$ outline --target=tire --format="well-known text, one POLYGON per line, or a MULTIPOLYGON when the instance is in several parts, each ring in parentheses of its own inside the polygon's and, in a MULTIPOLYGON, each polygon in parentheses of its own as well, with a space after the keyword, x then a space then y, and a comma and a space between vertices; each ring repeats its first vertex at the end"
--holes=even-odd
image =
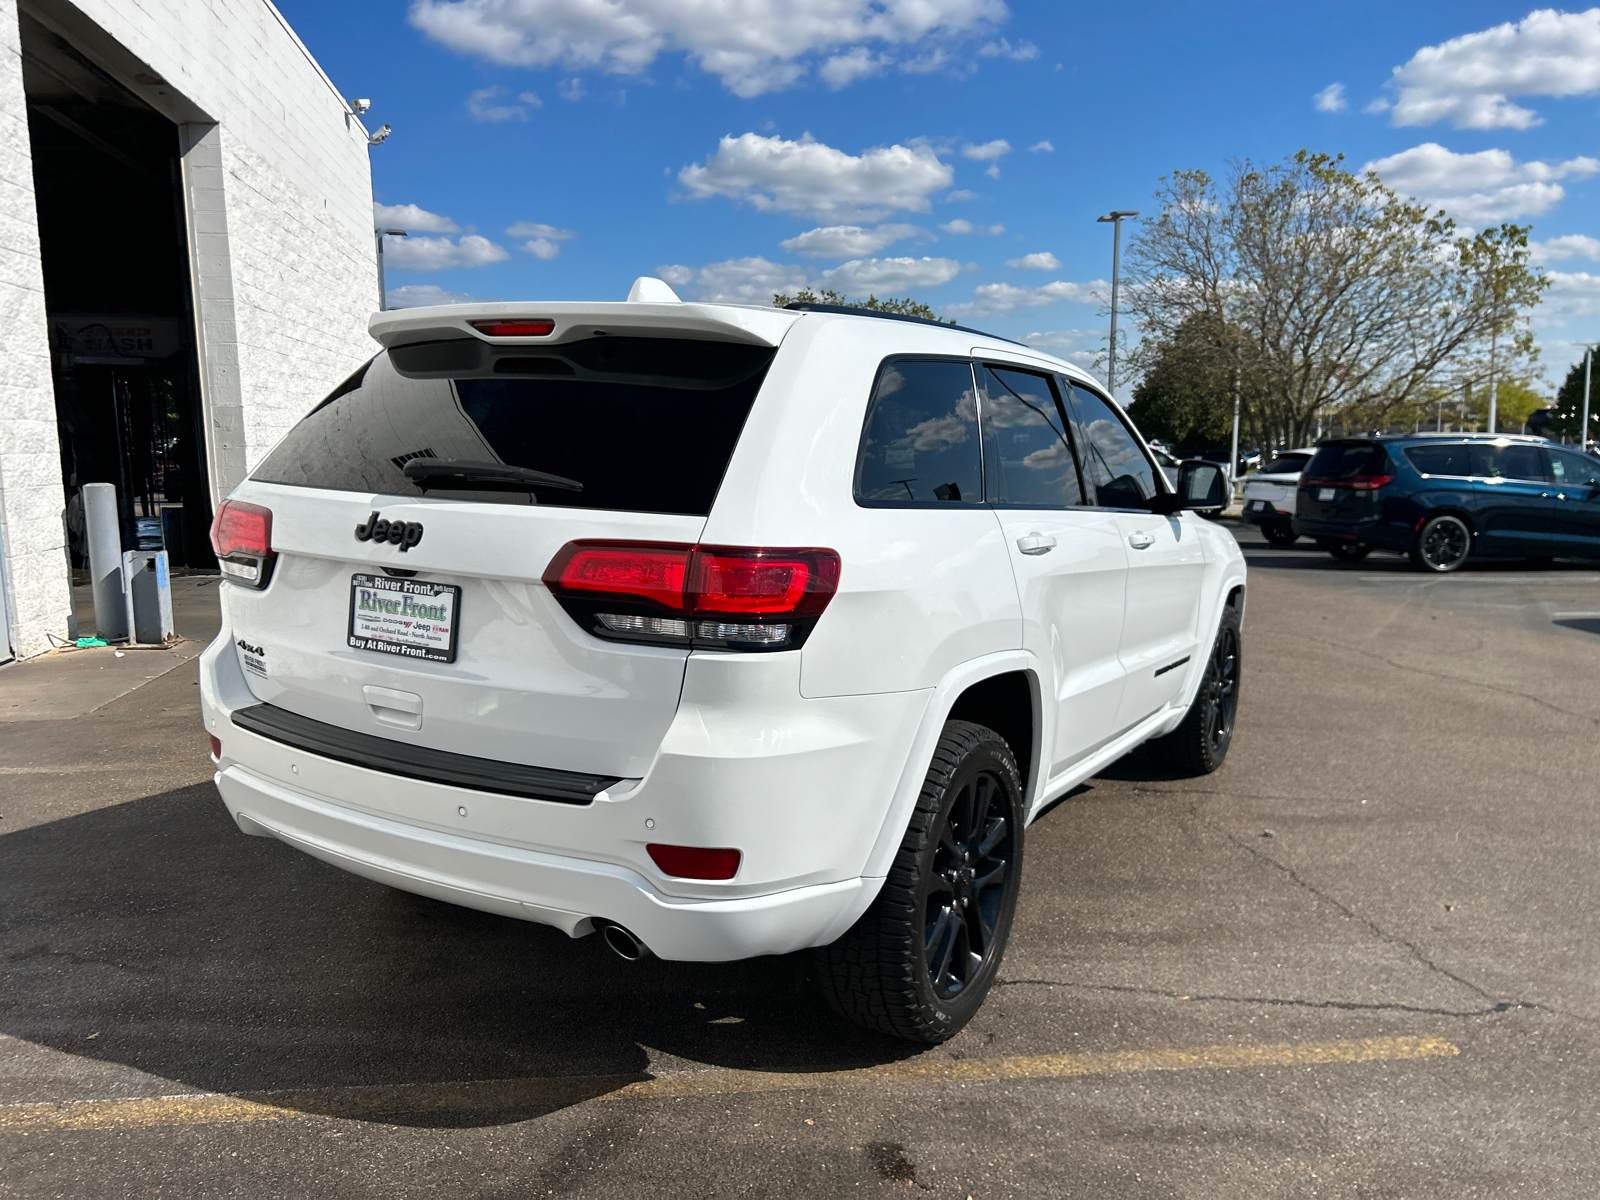
POLYGON ((1329 553, 1336 559, 1342 562, 1353 563, 1360 562, 1371 553, 1372 547, 1365 545, 1340 542, 1327 547, 1329 553))
POLYGON ((1015 759, 1007 743, 991 729, 965 721, 947 721, 900 849, 878 896, 857 923, 838 941, 813 952, 823 993, 836 1012, 859 1026, 913 1042, 935 1044, 949 1039, 975 1015, 995 979, 1012 923, 1019 885, 1023 838, 1023 790, 1015 759))
POLYGON ((1225 608, 1196 698, 1178 728, 1171 733, 1150 743, 1151 750, 1164 765, 1182 776, 1193 777, 1212 773, 1223 765, 1230 747, 1236 716, 1241 673, 1241 628, 1238 608, 1230 605, 1225 608))
POLYGON ((1261 523, 1261 530, 1268 543, 1275 546, 1291 546, 1299 539, 1289 522, 1273 521, 1261 523))
POLYGON ((1429 519, 1418 533, 1410 555, 1412 563, 1421 570, 1440 574, 1455 571, 1465 564, 1472 552, 1473 538, 1471 528, 1460 518, 1449 513, 1429 519))

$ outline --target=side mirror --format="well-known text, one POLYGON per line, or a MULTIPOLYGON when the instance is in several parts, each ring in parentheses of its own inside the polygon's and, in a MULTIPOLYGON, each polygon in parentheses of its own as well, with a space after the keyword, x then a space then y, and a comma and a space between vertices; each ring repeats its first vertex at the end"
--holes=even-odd
POLYGON ((1204 461, 1192 460, 1179 464, 1176 494, 1160 493, 1150 501, 1151 510, 1165 515, 1188 509, 1208 509, 1225 507, 1229 501, 1227 476, 1220 464, 1204 461))

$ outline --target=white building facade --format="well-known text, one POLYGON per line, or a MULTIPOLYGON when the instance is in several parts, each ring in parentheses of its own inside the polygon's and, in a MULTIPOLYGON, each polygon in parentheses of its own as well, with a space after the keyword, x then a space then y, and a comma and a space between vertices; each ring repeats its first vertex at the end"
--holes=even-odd
POLYGON ((203 566, 205 525, 213 508, 301 415, 374 352, 365 324, 377 301, 368 132, 269 0, 0 0, 0 550, 7 648, 15 658, 41 653, 69 630, 71 564, 83 558, 75 495, 81 484, 101 480, 120 484, 126 549, 164 535, 175 563, 203 566))

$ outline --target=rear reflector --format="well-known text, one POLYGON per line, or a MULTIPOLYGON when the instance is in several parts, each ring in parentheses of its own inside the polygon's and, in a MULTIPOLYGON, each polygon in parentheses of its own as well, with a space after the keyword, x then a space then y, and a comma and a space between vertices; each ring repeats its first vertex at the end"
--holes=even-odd
POLYGON ((546 336, 553 332, 555 325, 553 319, 539 318, 537 319, 520 319, 480 320, 470 322, 474 329, 488 336, 505 337, 546 336))
POLYGON ((682 878, 713 880, 724 880, 734 878, 741 860, 741 851, 733 848, 704 848, 657 844, 647 844, 647 851, 654 862, 667 875, 682 878))
POLYGON ((210 747, 211 756, 213 760, 220 760, 222 752, 222 745, 219 738, 213 735, 208 735, 210 747))

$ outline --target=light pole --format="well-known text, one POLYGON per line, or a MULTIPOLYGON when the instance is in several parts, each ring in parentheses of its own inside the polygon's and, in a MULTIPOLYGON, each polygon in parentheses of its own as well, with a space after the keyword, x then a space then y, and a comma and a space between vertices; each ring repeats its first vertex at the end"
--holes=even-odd
POLYGON ((1112 223, 1114 228, 1114 244, 1111 301, 1110 330, 1107 377, 1107 389, 1114 397, 1116 354, 1116 345, 1120 264, 1120 228, 1122 220, 1135 218, 1139 215, 1137 211, 1114 210, 1108 214, 1098 217, 1096 221, 1112 223))
POLYGON ((1587 452, 1589 439, 1588 432, 1590 409, 1590 391, 1593 355, 1596 343, 1585 344, 1585 372, 1579 447, 1582 452, 1587 452))
POLYGON ((409 235, 406 230, 388 228, 386 229, 375 229, 375 238, 377 269, 379 292, 379 311, 386 311, 386 293, 384 251, 384 240, 385 235, 405 237, 409 235))

